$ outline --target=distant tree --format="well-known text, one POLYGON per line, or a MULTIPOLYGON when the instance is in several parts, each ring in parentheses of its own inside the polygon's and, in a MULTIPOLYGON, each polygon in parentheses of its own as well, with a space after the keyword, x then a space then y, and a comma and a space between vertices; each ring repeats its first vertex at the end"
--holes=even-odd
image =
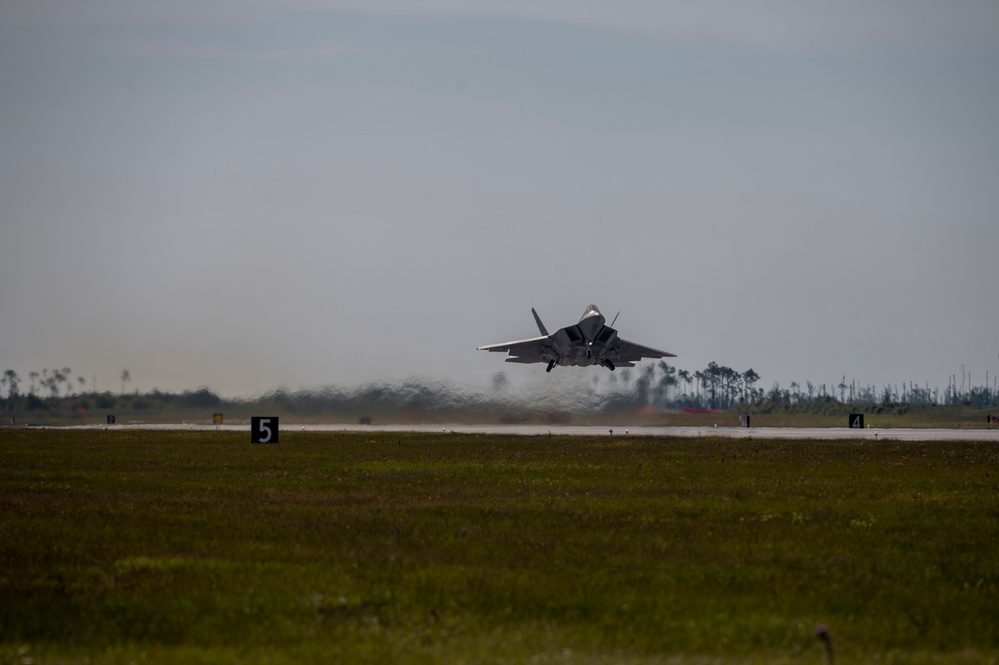
POLYGON ((70 378, 72 370, 68 367, 53 370, 47 379, 48 383, 47 386, 51 397, 58 397, 62 386, 65 385, 65 394, 67 397, 71 393, 72 385, 70 378))
POLYGON ((185 391, 181 397, 181 404, 186 407, 191 408, 214 408, 222 405, 222 401, 220 397, 206 388, 201 388, 196 391, 185 391))
POLYGON ((705 375, 702 371, 698 370, 693 373, 694 384, 697 389, 697 397, 699 402, 702 394, 705 389, 707 380, 705 375))
POLYGON ((82 394, 86 380, 83 376, 79 376, 78 375, 77 380, 80 386, 80 391, 82 394))
POLYGON ((751 368, 743 373, 742 377, 746 391, 749 393, 750 399, 753 399, 754 393, 754 385, 761 377, 751 368))
POLYGON ((638 379, 636 381, 634 392, 636 401, 643 406, 649 404, 651 388, 653 381, 655 370, 655 365, 647 364, 643 368, 638 379))
POLYGON ((492 388, 494 392, 505 392, 509 386, 509 380, 505 372, 501 371, 495 373, 492 379, 492 388))
POLYGON ((124 394, 125 392, 125 387, 127 383, 131 382, 131 376, 129 371, 127 368, 122 370, 121 377, 122 386, 121 393, 124 394))
POLYGON ((670 365, 664 361, 660 360, 658 367, 663 372, 659 380, 657 401, 665 405, 669 401, 671 388, 678 383, 676 368, 670 365))
POLYGON ((731 407, 736 401, 741 377, 740 373, 727 366, 722 366, 719 370, 721 380, 725 396, 726 407, 731 407))
POLYGON ((36 383, 39 377, 39 372, 33 371, 29 373, 30 384, 29 385, 29 395, 34 395, 36 388, 36 383))
POLYGON ((721 373, 719 365, 712 360, 704 371, 707 382, 707 388, 710 393, 710 404, 711 408, 717 408, 717 394, 718 388, 721 382, 721 373))
POLYGON ((770 390, 766 395, 766 402, 773 406, 779 406, 783 404, 783 392, 779 386, 779 382, 775 382, 770 390))
POLYGON ((51 375, 47 369, 43 369, 43 387, 48 389, 50 397, 54 398, 59 396, 60 385, 62 384, 65 378, 63 371, 58 369, 52 370, 51 375))
POLYGON ((683 381, 686 386, 685 393, 689 396, 691 386, 694 380, 690 372, 686 370, 678 370, 678 378, 683 381))

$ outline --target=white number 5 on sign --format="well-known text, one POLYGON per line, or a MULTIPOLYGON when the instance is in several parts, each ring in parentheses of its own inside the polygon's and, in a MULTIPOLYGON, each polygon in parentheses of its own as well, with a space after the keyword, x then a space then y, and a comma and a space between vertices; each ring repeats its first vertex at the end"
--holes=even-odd
POLYGON ((251 417, 251 443, 278 443, 278 417, 251 417))

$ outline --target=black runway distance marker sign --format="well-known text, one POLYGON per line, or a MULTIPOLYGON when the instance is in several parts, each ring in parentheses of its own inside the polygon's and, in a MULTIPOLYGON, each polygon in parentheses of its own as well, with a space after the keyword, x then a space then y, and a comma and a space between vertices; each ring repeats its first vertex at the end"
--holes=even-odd
POLYGON ((272 444, 278 443, 279 425, 279 417, 251 417, 251 443, 272 444))

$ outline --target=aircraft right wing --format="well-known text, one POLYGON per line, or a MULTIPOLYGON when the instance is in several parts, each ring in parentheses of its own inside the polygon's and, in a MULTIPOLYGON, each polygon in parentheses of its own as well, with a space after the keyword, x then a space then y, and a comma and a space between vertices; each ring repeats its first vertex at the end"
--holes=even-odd
POLYGON ((541 355, 548 344, 549 336, 543 336, 525 340, 502 343, 477 347, 477 350, 485 350, 493 352, 509 352, 510 357, 506 358, 506 362, 525 363, 545 362, 541 355))

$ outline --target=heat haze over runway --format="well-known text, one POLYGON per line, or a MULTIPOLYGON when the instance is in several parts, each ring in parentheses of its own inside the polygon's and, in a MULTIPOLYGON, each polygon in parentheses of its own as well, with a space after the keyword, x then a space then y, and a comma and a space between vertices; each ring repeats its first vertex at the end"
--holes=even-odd
MULTIPOLYGON (((577 436, 684 437, 688 438, 715 437, 742 439, 792 439, 894 441, 974 441, 999 442, 999 429, 889 428, 857 428, 737 427, 705 427, 666 426, 662 427, 509 425, 475 424, 396 424, 374 425, 342 424, 301 424, 281 420, 280 432, 336 432, 359 431, 384 432, 439 432, 443 434, 482 434, 540 436, 552 435, 577 436)), ((72 428, 88 430, 101 429, 198 430, 249 431, 249 424, 208 425, 204 424, 176 423, 172 424, 137 424, 76 426, 72 428)))

